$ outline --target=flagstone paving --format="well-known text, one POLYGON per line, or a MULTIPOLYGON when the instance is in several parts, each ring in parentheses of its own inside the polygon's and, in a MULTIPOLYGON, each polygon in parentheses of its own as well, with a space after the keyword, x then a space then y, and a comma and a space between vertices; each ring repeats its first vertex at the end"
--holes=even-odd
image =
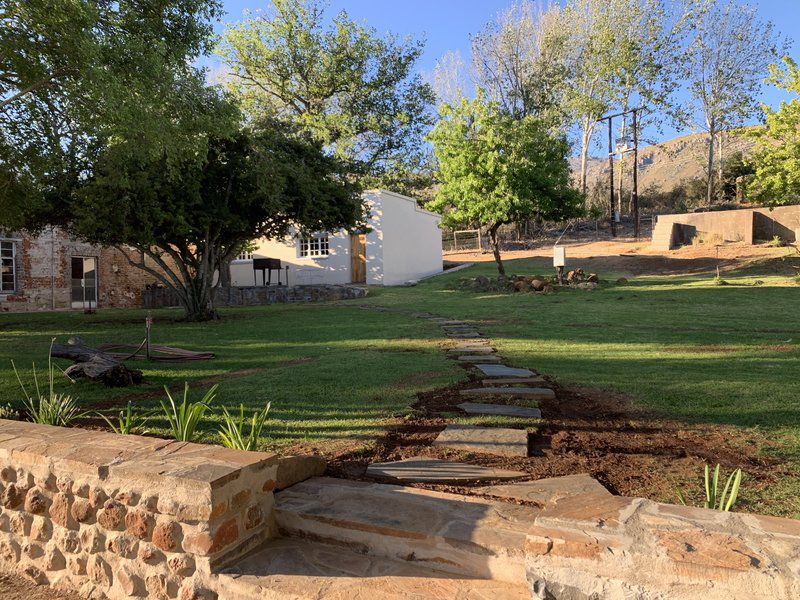
POLYGON ((495 352, 495 349, 489 346, 469 346, 465 347, 456 347, 448 349, 448 354, 491 354, 495 352))
POLYGON ((509 367, 505 365, 475 365, 485 375, 491 377, 501 377, 505 378, 512 377, 532 377, 537 374, 528 369, 509 367))
POLYGON ((478 333, 451 333, 446 336, 455 339, 463 339, 478 338, 483 337, 478 333))
POLYGON ((485 379, 481 381, 484 386, 513 385, 538 384, 543 384, 547 383, 545 379, 540 376, 526 378, 522 377, 512 378, 501 378, 485 379))
POLYGON ((425 457, 414 457, 401 460, 383 463, 373 463, 367 468, 366 475, 374 477, 387 477, 403 482, 430 483, 460 483, 476 481, 514 479, 527 476, 524 472, 514 471, 425 457))
POLYGON ((516 483, 491 486, 476 489, 475 491, 480 494, 499 498, 532 502, 541 505, 553 503, 563 498, 585 494, 599 494, 612 495, 605 487, 588 474, 577 474, 516 483))
POLYGON ((528 434, 526 430, 494 427, 484 427, 454 424, 450 424, 442 431, 432 444, 464 451, 471 451, 489 454, 523 457, 528 457, 528 434))
POLYGON ((472 415, 493 415, 537 419, 541 418, 541 411, 537 408, 525 407, 513 405, 496 404, 474 403, 465 402, 458 405, 459 408, 472 415))
POLYGON ((551 399, 555 398, 555 392, 551 389, 547 388, 521 387, 485 387, 479 388, 460 390, 460 395, 465 396, 471 396, 488 397, 493 396, 516 397, 522 397, 540 399, 551 399))
POLYGON ((500 357, 492 355, 483 355, 479 354, 477 355, 471 355, 459 356, 457 360, 461 362, 474 363, 497 363, 501 362, 500 357))

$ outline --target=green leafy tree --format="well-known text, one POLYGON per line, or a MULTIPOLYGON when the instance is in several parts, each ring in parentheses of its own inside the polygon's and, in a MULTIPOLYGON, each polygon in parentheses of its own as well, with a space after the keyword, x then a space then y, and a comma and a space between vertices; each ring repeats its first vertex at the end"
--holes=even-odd
POLYGON ((218 0, 125 0, 118 2, 91 0, 5 0, 0 3, 0 224, 7 227, 33 228, 42 224, 38 219, 59 208, 59 198, 66 196, 91 172, 97 151, 109 139, 137 139, 140 152, 156 156, 182 154, 185 146, 195 144, 194 138, 181 135, 182 120, 175 115, 193 109, 179 103, 188 96, 175 94, 176 84, 203 77, 189 63, 207 50, 212 31, 211 22, 220 12, 218 0))
MULTIPOLYGON (((163 160, 138 153, 135 140, 105 146, 98 159, 96 170, 67 203, 67 218, 63 221, 68 230, 89 242, 118 247, 133 265, 149 273, 177 294, 189 320, 204 320, 217 317, 213 304, 213 291, 221 268, 252 239, 284 237, 293 226, 302 230, 331 230, 363 224, 364 212, 359 188, 348 176, 349 168, 342 160, 324 153, 318 143, 304 139, 277 122, 264 122, 233 132, 197 128, 194 135, 203 140, 203 150, 199 161, 195 149, 170 169, 163 169, 163 160)), ((225 104, 209 90, 204 111, 218 118, 225 104)))
POLYGON ((440 108, 440 119, 428 137, 438 161, 437 178, 440 185, 435 199, 427 205, 430 209, 444 213, 443 224, 449 226, 472 224, 487 228, 500 275, 505 275, 498 240, 498 230, 502 225, 535 218, 547 220, 563 220, 580 214, 582 196, 570 186, 570 171, 568 163, 569 144, 563 136, 554 136, 544 121, 531 116, 515 119, 494 102, 486 100, 484 93, 479 89, 475 100, 463 99, 456 107, 444 103, 440 108))
POLYGON ((230 27, 224 32, 219 49, 227 68, 227 85, 252 120, 267 116, 291 122, 310 134, 336 156, 361 163, 358 174, 368 183, 409 187, 409 175, 425 160, 424 134, 433 122, 429 110, 434 98, 432 89, 413 72, 422 52, 423 42, 382 35, 373 29, 350 19, 344 10, 329 20, 323 3, 316 0, 273 0, 274 10, 267 16, 255 16, 230 27))
POLYGON ((794 95, 794 99, 782 102, 777 111, 763 105, 765 116, 765 127, 747 129, 747 135, 756 140, 756 147, 751 159, 754 172, 748 191, 755 197, 773 204, 789 204, 797 202, 800 198, 800 67, 791 57, 784 57, 782 66, 770 65, 770 81, 778 87, 794 95))

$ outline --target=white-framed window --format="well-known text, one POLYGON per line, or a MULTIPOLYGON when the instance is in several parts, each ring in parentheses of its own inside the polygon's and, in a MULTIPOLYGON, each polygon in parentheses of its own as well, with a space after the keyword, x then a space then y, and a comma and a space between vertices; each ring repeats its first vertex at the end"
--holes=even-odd
POLYGON ((0 293, 14 292, 16 289, 16 251, 14 241, 0 240, 0 293))
POLYGON ((238 255, 236 260, 252 260, 253 258, 253 252, 251 251, 247 251, 243 252, 238 255))
POLYGON ((327 233, 317 234, 309 236, 301 237, 299 241, 299 253, 300 257, 314 257, 329 256, 329 238, 327 233))

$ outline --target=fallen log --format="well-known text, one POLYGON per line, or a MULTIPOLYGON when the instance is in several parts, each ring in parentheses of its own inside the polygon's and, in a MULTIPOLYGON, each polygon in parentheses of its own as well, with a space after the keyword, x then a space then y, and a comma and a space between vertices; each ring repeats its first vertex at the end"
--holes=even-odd
POLYGON ((142 379, 142 371, 134 369, 130 369, 115 357, 89 346, 78 336, 68 338, 67 344, 54 344, 51 353, 53 357, 73 360, 76 363, 64 370, 69 377, 85 377, 94 381, 99 381, 109 387, 123 387, 140 383, 142 379))

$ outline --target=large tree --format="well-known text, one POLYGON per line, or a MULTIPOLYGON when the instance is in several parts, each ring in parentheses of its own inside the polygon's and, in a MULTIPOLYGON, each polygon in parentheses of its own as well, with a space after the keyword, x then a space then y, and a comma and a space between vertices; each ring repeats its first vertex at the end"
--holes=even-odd
POLYGON ((580 214, 581 196, 570 185, 570 172, 568 161, 569 145, 563 135, 553 135, 547 122, 533 116, 514 118, 501 108, 497 102, 487 100, 480 88, 475 99, 464 99, 457 105, 443 104, 440 109, 440 119, 428 137, 433 146, 438 163, 437 179, 440 185, 435 199, 426 206, 443 214, 443 223, 450 226, 469 224, 487 228, 500 275, 505 275, 498 239, 498 230, 502 225, 534 218, 560 221, 580 214))
POLYGON ((273 0, 273 9, 269 14, 254 16, 228 28, 223 35, 219 50, 226 64, 228 86, 252 119, 266 116, 291 121, 313 136, 329 151, 342 158, 359 161, 364 168, 360 173, 369 183, 401 185, 409 181, 408 176, 425 158, 424 134, 433 122, 429 109, 434 99, 432 89, 413 71, 424 47, 421 41, 401 40, 390 34, 382 35, 373 29, 353 20, 343 11, 330 20, 319 0, 273 0))
POLYGON ((756 148, 751 160, 755 173, 751 179, 750 194, 771 204, 788 204, 797 202, 800 198, 800 67, 792 58, 784 57, 782 66, 770 65, 770 82, 795 96, 790 100, 782 102, 778 110, 764 106, 765 126, 748 129, 748 135, 756 140, 756 148))
POLYGON ((725 133, 744 124, 747 119, 757 114, 759 106, 757 98, 770 63, 782 55, 785 46, 772 23, 759 18, 757 8, 735 0, 690 0, 687 18, 690 29, 679 63, 684 66, 682 74, 688 88, 688 99, 678 114, 678 122, 704 132, 707 136, 707 151, 705 155, 706 181, 706 199, 708 204, 712 204, 715 188, 715 167, 723 165, 722 144, 725 133))
POLYGON ((36 227, 42 220, 32 218, 33 208, 42 219, 59 208, 58 197, 66 195, 90 173, 97 150, 108 139, 137 138, 141 154, 165 155, 179 154, 195 140, 182 134, 176 112, 193 110, 191 106, 179 106, 184 96, 175 94, 177 82, 202 78, 190 62, 208 49, 212 20, 219 12, 218 0, 6 0, 0 3, 0 225, 11 227, 36 227))
POLYGON ((158 157, 143 156, 134 147, 136 140, 106 146, 100 155, 95 172, 72 197, 67 228, 89 242, 118 247, 133 265, 145 270, 177 293, 189 320, 203 320, 216 317, 212 295, 221 269, 252 239, 283 237, 294 227, 301 231, 332 230, 363 225, 364 213, 359 187, 348 177, 349 168, 338 158, 325 154, 317 142, 305 139, 278 122, 265 122, 225 134, 214 127, 209 131, 196 130, 196 134, 203 142, 200 158, 193 152, 167 171, 158 157))

